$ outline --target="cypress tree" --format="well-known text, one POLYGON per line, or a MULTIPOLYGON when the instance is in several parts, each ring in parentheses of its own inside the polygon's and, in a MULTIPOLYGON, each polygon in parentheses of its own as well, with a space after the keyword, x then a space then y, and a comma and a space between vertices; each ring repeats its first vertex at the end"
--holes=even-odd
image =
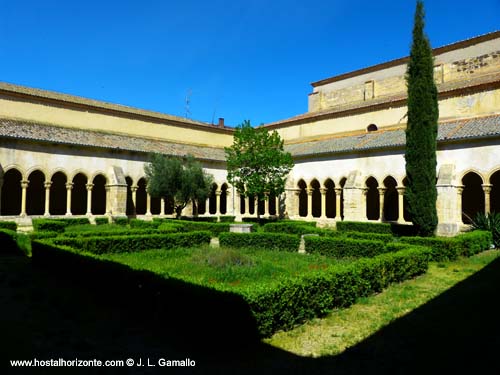
POLYGON ((428 39, 424 33, 424 10, 422 1, 418 0, 414 19, 413 38, 409 62, 407 68, 406 77, 408 93, 407 105, 408 109, 408 118, 406 132, 406 149, 405 154, 407 178, 408 182, 406 192, 410 215, 419 235, 424 236, 431 236, 437 226, 437 217, 436 202, 437 198, 436 179, 436 152, 437 124, 439 116, 437 97, 437 90, 434 79, 434 61, 430 44, 428 39))

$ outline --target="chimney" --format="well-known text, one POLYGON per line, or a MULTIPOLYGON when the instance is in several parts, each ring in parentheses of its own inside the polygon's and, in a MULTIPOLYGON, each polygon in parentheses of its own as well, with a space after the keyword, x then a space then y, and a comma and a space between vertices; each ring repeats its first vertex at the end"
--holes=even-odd
POLYGON ((218 121, 218 127, 220 128, 224 128, 224 118, 219 118, 218 121))

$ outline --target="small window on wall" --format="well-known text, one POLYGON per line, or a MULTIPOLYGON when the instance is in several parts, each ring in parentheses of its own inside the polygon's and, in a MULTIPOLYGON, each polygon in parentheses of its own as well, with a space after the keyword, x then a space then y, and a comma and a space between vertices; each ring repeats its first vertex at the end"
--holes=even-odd
POLYGON ((378 129, 377 125, 373 124, 370 124, 367 128, 367 132, 373 132, 378 130, 378 129))

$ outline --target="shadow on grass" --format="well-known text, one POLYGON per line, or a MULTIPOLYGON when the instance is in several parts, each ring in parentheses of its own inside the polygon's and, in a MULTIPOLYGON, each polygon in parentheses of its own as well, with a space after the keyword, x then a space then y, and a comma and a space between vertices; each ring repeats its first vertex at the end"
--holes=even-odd
MULTIPOLYGON (((406 316, 401 318, 341 355, 333 357, 305 358, 268 346, 253 338, 252 323, 242 310, 243 317, 215 316, 210 311, 218 311, 215 300, 193 305, 197 310, 184 316, 175 313, 157 317, 150 307, 138 300, 131 304, 110 294, 105 284, 97 290, 95 280, 102 281, 97 273, 88 273, 87 282, 77 282, 70 277, 62 278, 48 268, 34 267, 30 259, 22 257, 0 257, 0 373, 28 373, 26 368, 16 372, 9 368, 8 360, 40 358, 120 359, 149 360, 155 365, 159 358, 176 359, 190 358, 196 361, 196 367, 184 368, 143 367, 99 369, 82 368, 79 373, 143 373, 274 374, 316 374, 471 373, 499 373, 498 352, 500 348, 500 258, 494 261, 482 270, 406 316)), ((70 374, 78 371, 68 368, 46 368, 34 373, 55 373, 70 374)), ((166 297, 173 311, 183 298, 180 294, 166 297)))

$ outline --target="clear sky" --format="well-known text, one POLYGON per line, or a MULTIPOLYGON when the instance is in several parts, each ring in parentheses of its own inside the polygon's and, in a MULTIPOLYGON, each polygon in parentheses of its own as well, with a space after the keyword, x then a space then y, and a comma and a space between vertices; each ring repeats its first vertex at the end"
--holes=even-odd
MULTIPOLYGON (((227 125, 235 126, 247 118, 255 125, 287 118, 307 111, 307 96, 311 91, 310 82, 408 55, 415 4, 414 0, 335 1, 259 0, 238 1, 154 0, 133 1, 97 0, 76 1, 66 0, 0 0, 0 81, 44 89, 186 117, 186 96, 190 97, 189 118, 216 123, 218 117, 225 117, 227 125)), ((500 29, 500 0, 426 0, 426 30, 433 48, 500 29)))

